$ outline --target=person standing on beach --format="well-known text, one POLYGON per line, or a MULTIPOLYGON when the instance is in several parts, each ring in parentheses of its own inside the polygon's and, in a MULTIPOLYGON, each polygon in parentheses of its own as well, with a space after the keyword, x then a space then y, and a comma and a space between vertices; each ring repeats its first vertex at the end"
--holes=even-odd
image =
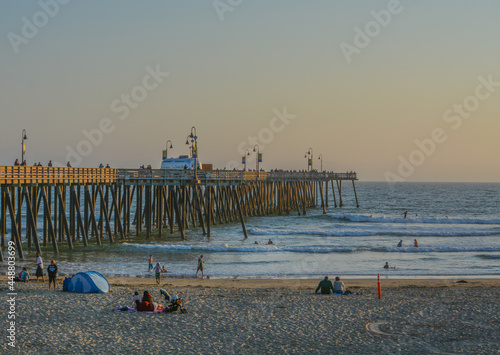
POLYGON ((36 273, 37 283, 39 278, 40 277, 42 277, 42 282, 46 281, 44 279, 43 266, 43 261, 41 257, 40 253, 37 252, 36 257, 37 255, 37 266, 36 273))
POLYGON ((196 278, 197 276, 199 271, 201 271, 202 277, 203 279, 204 277, 204 272, 203 267, 204 259, 203 261, 203 256, 202 254, 198 260, 198 264, 197 269, 195 276, 196 278))
POLYGON ((418 242, 415 238, 414 241, 414 247, 417 247, 418 249, 419 245, 418 242))
POLYGON ((56 290, 56 280, 58 269, 54 259, 48 267, 47 272, 48 270, 49 286, 49 291, 51 287, 51 283, 53 283, 54 290, 56 290))
POLYGON ((156 283, 160 284, 161 280, 161 267, 159 262, 157 262, 156 266, 154 268, 155 273, 156 283))
POLYGON ((334 292, 333 284, 332 283, 328 278, 328 276, 325 276, 325 278, 319 282, 318 286, 315 291, 315 293, 318 293, 318 289, 319 291, 321 288, 321 293, 324 294, 330 294, 332 290, 334 292))
POLYGON ((153 257, 154 256, 150 255, 149 260, 148 271, 151 271, 153 268, 153 257))

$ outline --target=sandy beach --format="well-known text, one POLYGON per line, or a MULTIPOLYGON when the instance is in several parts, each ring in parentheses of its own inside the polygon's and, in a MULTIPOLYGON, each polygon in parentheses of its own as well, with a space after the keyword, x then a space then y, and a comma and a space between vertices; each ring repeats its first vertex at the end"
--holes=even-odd
MULTIPOLYGON (((112 292, 105 294, 79 294, 62 292, 62 281, 56 291, 48 291, 48 283, 16 283, 16 348, 9 347, 5 336, 0 349, 1 353, 30 354, 96 353, 100 354, 137 353, 227 354, 304 353, 324 354, 339 353, 463 353, 486 354, 497 353, 500 349, 500 280, 416 280, 382 280, 382 300, 377 297, 376 280, 344 280, 349 289, 362 295, 349 296, 317 295, 313 293, 319 280, 243 280, 239 279, 207 280, 183 278, 163 280, 161 286, 156 285, 153 278, 109 278, 112 292), (149 290, 156 301, 160 299, 160 287, 183 298, 188 314, 117 313, 112 310, 119 306, 131 305, 133 291, 149 290)), ((2 312, 7 319, 6 302, 2 302, 2 312)), ((6 286, 6 277, 2 276, 2 284, 6 286)), ((7 291, 3 290, 3 299, 7 299, 7 291)))

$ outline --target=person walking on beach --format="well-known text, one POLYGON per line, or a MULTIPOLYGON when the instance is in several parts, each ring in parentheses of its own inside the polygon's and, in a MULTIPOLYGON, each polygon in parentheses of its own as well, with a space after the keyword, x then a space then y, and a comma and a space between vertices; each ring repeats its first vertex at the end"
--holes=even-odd
POLYGON ((160 284, 161 280, 161 267, 159 262, 157 262, 156 266, 154 268, 155 273, 156 283, 160 284))
POLYGON ((43 266, 43 261, 41 257, 40 253, 37 252, 36 257, 37 255, 37 265, 36 274, 37 282, 39 281, 39 277, 42 277, 42 282, 46 281, 44 279, 43 266))
POLYGON ((49 286, 49 291, 51 288, 51 284, 53 283, 54 290, 56 290, 56 280, 58 269, 54 259, 52 260, 50 265, 48 267, 47 272, 48 270, 49 286))
POLYGON ((199 271, 201 271, 202 277, 203 279, 204 277, 204 272, 203 267, 204 259, 203 261, 203 256, 202 254, 198 260, 198 264, 197 269, 195 276, 196 278, 197 276, 199 271))
POLYGON ((328 278, 328 276, 325 276, 325 278, 319 282, 318 286, 315 291, 315 293, 318 293, 318 289, 319 291, 321 288, 321 293, 324 294, 330 294, 332 290, 334 292, 333 284, 332 283, 328 278))
POLYGON ((418 248, 419 246, 418 242, 415 238, 414 240, 414 247, 418 248))
POLYGON ((149 259, 148 271, 151 271, 153 268, 153 256, 151 255, 150 254, 149 259))

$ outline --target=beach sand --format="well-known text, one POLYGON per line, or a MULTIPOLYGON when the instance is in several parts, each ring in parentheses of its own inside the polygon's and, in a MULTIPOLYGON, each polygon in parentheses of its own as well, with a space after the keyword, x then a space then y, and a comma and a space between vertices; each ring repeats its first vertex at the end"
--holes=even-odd
MULTIPOLYGON (((380 354, 401 353, 460 353, 491 354, 500 352, 500 280, 469 280, 465 283, 455 280, 382 280, 382 299, 378 299, 376 280, 343 280, 350 290, 363 294, 350 296, 318 295, 313 294, 319 280, 256 280, 228 279, 222 280, 185 278, 181 279, 164 279, 161 286, 156 285, 153 278, 108 278, 112 288, 108 294, 79 294, 62 292, 62 277, 59 277, 58 291, 48 291, 48 283, 16 283, 16 346, 11 349, 4 335, 0 348, 2 354, 130 353, 233 354, 305 353, 320 354, 347 353, 380 354), (160 299, 160 287, 183 298, 188 314, 117 313, 112 310, 119 306, 131 305, 133 291, 149 290, 156 301, 160 299)), ((4 290, 1 311, 7 325, 7 291, 4 290)), ((2 290, 6 285, 6 276, 1 276, 2 290)))

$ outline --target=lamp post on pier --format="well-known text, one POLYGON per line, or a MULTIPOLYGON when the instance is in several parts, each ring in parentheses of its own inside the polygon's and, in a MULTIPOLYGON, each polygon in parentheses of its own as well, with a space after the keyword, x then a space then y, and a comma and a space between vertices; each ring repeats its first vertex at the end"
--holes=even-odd
POLYGON ((27 140, 26 130, 24 128, 22 131, 22 153, 21 166, 24 162, 24 156, 26 148, 25 145, 25 140, 27 140))
POLYGON ((167 140, 166 143, 166 145, 165 154, 163 158, 166 159, 168 158, 168 151, 169 147, 171 150, 173 147, 171 140, 167 140), (168 143, 170 142, 170 148, 168 144, 168 143))
POLYGON ((323 159, 322 154, 319 154, 319 155, 318 159, 321 160, 321 170, 319 171, 323 172, 322 163, 323 165, 323 159))
MULTIPOLYGON (((194 158, 194 179, 197 180, 197 160, 198 156, 197 139, 197 134, 196 129, 193 125, 191 129, 190 135, 188 135, 188 139, 191 138, 192 147, 191 145, 192 158, 193 156, 194 158)), ((186 144, 189 144, 189 141, 187 139, 186 144)))
POLYGON ((311 148, 309 148, 307 152, 306 152, 304 157, 307 158, 308 158, 308 172, 309 170, 312 171, 313 169, 313 149, 311 148))
POLYGON ((258 173, 258 177, 260 177, 260 173, 259 166, 260 166, 259 164, 261 160, 260 148, 258 144, 255 144, 253 148, 253 152, 257 152, 256 163, 256 168, 258 173), (256 149, 257 147, 257 151, 256 149))
POLYGON ((244 165, 244 171, 246 171, 247 165, 247 159, 246 157, 250 155, 250 154, 248 149, 245 149, 245 152, 242 158, 242 162, 244 165))

